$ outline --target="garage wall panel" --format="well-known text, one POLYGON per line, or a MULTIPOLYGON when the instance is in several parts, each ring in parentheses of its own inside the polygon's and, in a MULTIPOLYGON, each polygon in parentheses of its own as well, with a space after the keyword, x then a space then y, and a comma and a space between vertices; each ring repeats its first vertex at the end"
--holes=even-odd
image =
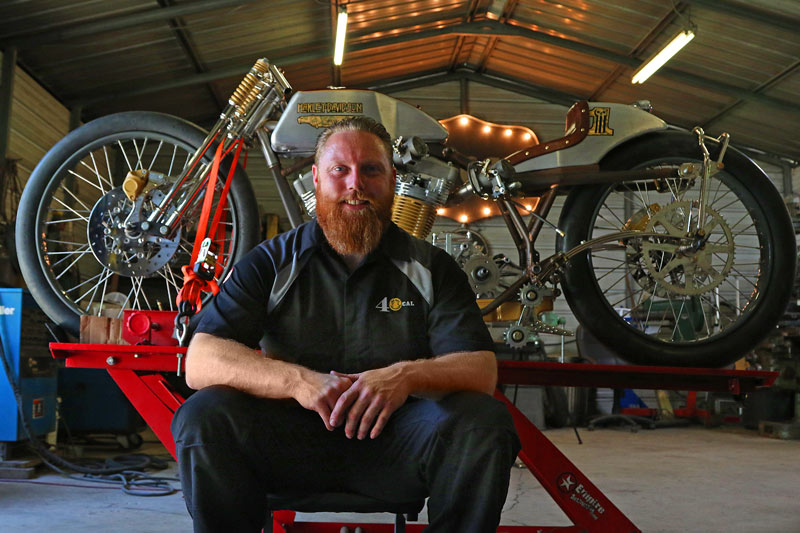
POLYGON ((65 107, 18 66, 15 71, 14 87, 10 121, 10 132, 8 152, 8 158, 19 159, 18 170, 21 182, 24 184, 35 166, 49 149, 68 132, 69 120, 69 110, 65 107))

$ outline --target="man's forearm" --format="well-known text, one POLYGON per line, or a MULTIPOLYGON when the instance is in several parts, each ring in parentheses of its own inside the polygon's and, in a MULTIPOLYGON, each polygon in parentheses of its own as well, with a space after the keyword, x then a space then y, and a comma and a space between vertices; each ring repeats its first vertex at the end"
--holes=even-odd
POLYGON ((191 388, 199 389, 213 385, 226 385, 258 397, 276 399, 295 399, 302 407, 317 412, 328 430, 334 429, 330 422, 331 412, 339 398, 354 383, 351 378, 319 373, 298 365, 267 357, 237 342, 216 337, 208 334, 199 333, 194 336, 187 353, 186 370, 186 382, 191 388))
POLYGON ((265 357, 260 353, 237 342, 202 333, 196 333, 188 349, 186 364, 186 382, 191 388, 199 389, 212 385, 226 385, 260 397, 280 399, 293 397, 294 392, 307 369, 290 363, 265 357))
POLYGON ((436 398, 457 391, 470 390, 492 394, 496 386, 497 380, 497 365, 494 352, 486 351, 464 352, 448 354, 429 359, 423 359, 398 363, 407 379, 412 395, 436 398))

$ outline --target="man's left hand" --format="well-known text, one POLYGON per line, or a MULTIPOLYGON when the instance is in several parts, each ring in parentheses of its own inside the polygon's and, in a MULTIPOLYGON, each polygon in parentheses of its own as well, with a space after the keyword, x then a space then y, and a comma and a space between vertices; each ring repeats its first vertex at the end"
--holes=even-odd
POLYGON ((385 426, 391 414, 407 400, 410 390, 406 380, 397 365, 371 370, 356 374, 341 374, 335 371, 331 374, 354 379, 353 385, 340 396, 331 414, 331 426, 338 427, 344 421, 346 414, 345 433, 348 438, 364 439, 368 434, 370 438, 377 438, 385 426))

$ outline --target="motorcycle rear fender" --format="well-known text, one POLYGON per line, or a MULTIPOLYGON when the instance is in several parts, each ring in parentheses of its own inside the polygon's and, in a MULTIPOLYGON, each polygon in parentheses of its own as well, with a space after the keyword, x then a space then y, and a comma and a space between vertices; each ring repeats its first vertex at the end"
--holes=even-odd
POLYGON ((589 132, 583 141, 571 147, 548 153, 520 162, 514 167, 517 172, 523 172, 553 168, 598 164, 606 154, 616 147, 636 137, 649 133, 668 129, 667 123, 655 116, 639 108, 624 104, 597 102, 590 102, 589 107, 590 117, 589 132))
POLYGON ((392 138, 416 136, 427 142, 443 142, 448 136, 447 130, 435 119, 421 110, 404 102, 375 91, 343 89, 326 89, 328 90, 298 91, 293 95, 272 133, 271 140, 272 148, 276 153, 306 156, 313 154, 317 139, 322 130, 337 121, 356 116, 368 116, 382 123, 386 128, 392 138))

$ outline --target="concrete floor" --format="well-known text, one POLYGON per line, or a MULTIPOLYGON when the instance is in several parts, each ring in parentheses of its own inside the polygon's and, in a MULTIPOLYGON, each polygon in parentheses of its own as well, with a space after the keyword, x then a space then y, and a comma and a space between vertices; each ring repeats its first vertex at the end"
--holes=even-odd
MULTIPOLYGON (((641 529, 647 532, 800 532, 800 505, 796 496, 800 488, 800 442, 775 440, 761 437, 754 432, 731 427, 711 429, 693 426, 632 432, 616 429, 580 430, 583 444, 578 444, 572 429, 546 431, 546 436, 641 529)), ((27 482, 0 480, 0 531, 34 533, 57 529, 59 533, 82 532, 178 532, 191 530, 191 522, 185 511, 181 494, 148 498, 128 496, 115 488, 101 488, 44 472, 37 478, 27 482)), ((527 470, 515 468, 501 524, 553 526, 571 524, 527 470)), ((146 443, 142 451, 163 455, 164 449, 158 444, 146 443)), ((359 522, 389 521, 380 515, 356 516, 359 522)), ((302 520, 325 520, 332 515, 302 515, 302 520)), ((156 475, 176 475, 176 466, 172 462, 169 470, 156 475)), ((346 522, 347 515, 335 515, 346 522)))

